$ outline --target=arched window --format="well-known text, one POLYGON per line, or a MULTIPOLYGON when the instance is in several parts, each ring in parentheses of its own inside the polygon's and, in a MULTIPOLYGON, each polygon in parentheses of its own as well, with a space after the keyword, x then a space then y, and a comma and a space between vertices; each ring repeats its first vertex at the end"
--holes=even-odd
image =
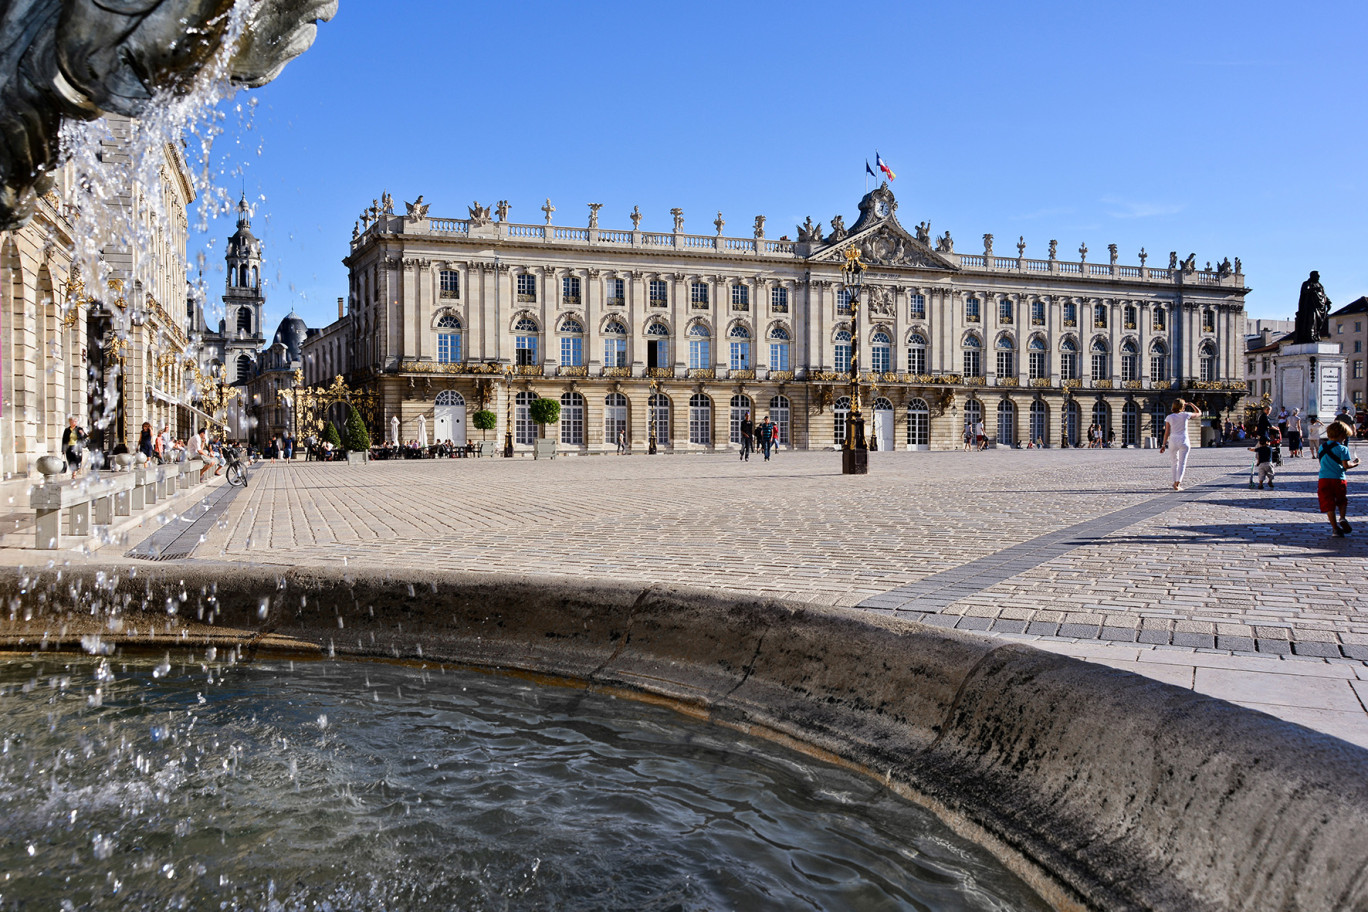
POLYGON ((1041 447, 1048 445, 1048 425, 1049 417, 1048 406, 1041 400, 1036 400, 1031 403, 1029 418, 1030 424, 1029 428, 1030 440, 1034 446, 1041 447))
POLYGON ((1155 339, 1150 346, 1150 378, 1152 383, 1167 382, 1169 378, 1169 369, 1168 350, 1162 340, 1155 339))
POLYGON ((1151 400, 1150 427, 1149 434, 1157 439, 1162 440, 1163 431, 1168 413, 1165 402, 1156 397, 1151 400))
POLYGON ((583 365, 583 326, 578 320, 566 316, 561 322, 559 328, 561 334, 561 366, 577 367, 583 365))
POLYGON ((1070 338, 1065 338, 1061 344, 1060 363, 1060 372, 1061 380, 1066 381, 1078 379, 1078 352, 1076 342, 1070 338))
POLYGON ((1128 401, 1123 405, 1122 416, 1122 427, 1121 442, 1124 447, 1136 447, 1139 442, 1139 424, 1140 410, 1138 404, 1133 401, 1128 401))
POLYGON ((439 318, 437 322, 437 349, 438 361, 442 363, 456 363, 462 361, 462 338, 460 332, 462 325, 458 317, 448 313, 439 318))
POLYGON ((730 430, 729 441, 734 444, 740 444, 742 440, 742 432, 741 427, 743 419, 749 416, 754 424, 753 406, 749 397, 742 395, 733 395, 730 401, 730 430))
POLYGON ((242 381, 248 379, 251 374, 252 365, 251 358, 245 354, 240 354, 236 360, 235 381, 242 381))
POLYGON ((627 366, 627 328, 623 323, 617 320, 609 320, 605 325, 603 330, 604 338, 604 366, 610 368, 619 368, 627 366))
POLYGON ((458 391, 452 390, 443 390, 438 393, 435 401, 435 405, 440 406, 463 406, 466 404, 464 398, 458 391))
POLYGON ((1103 442, 1107 441, 1111 426, 1111 410, 1107 403, 1099 400, 1092 406, 1091 420, 1093 424, 1097 425, 1103 442))
POLYGON ((516 365, 532 365, 538 362, 538 350, 539 328, 536 322, 525 315, 514 324, 515 340, 515 349, 516 365))
POLYGON ((833 405, 833 440, 838 447, 843 446, 846 436, 846 427, 851 407, 851 399, 847 395, 836 399, 833 405))
POLYGON ((1203 342, 1199 352, 1200 370, 1200 379, 1204 382, 1212 382, 1218 379, 1218 364, 1216 347, 1211 341, 1203 342))
POLYGON ((979 377, 983 376, 982 363, 982 343, 978 336, 971 333, 965 337, 963 344, 963 373, 965 377, 979 377))
POLYGON ((255 288, 259 287, 260 282, 259 275, 259 267, 254 265, 251 270, 252 282, 252 287, 255 288))
POLYGON ((886 373, 892 371, 891 358, 891 339, 884 331, 876 331, 871 338, 871 370, 875 373, 886 373))
POLYGON ((913 398, 908 405, 907 440, 909 447, 924 449, 929 448, 929 407, 927 402, 920 398, 913 398))
POLYGON ((250 307, 243 306, 238 309, 236 322, 238 332, 242 334, 251 335, 253 330, 253 325, 252 312, 250 307))
POLYGON ((248 278, 248 267, 244 264, 239 267, 238 274, 239 280, 237 284, 241 287, 246 287, 249 285, 248 278))
POLYGON ((1015 446, 1016 406, 1011 400, 1004 399, 998 403, 997 440, 998 445, 1010 447, 1015 446))
POLYGON ((791 407, 787 396, 776 395, 771 398, 769 405, 769 417, 778 429, 777 442, 782 445, 790 445, 791 441, 790 433, 791 425, 791 407))
POLYGON ((671 367, 668 342, 669 330, 666 324, 657 320, 648 324, 645 331, 647 339, 647 369, 657 369, 671 367))
POLYGON ((914 375, 921 375, 927 373, 927 344, 925 338, 920 334, 914 332, 909 338, 907 344, 907 371, 914 375))
POLYGON ((655 393, 650 396, 648 403, 650 427, 655 436, 658 447, 668 445, 671 439, 670 426, 670 400, 664 394, 655 393))
POLYGON ((515 443, 531 446, 536 438, 536 426, 530 417, 529 407, 538 397, 536 393, 529 391, 523 391, 516 394, 514 415, 515 443))
POLYGON ((690 397, 689 412, 689 439, 691 444, 710 446, 712 442, 711 420, 712 404, 708 396, 701 393, 695 393, 690 397))
POLYGON ((1064 410, 1064 425, 1063 429, 1064 445, 1072 447, 1077 447, 1079 443, 1079 436, 1081 417, 1081 410, 1077 400, 1069 400, 1066 404, 1064 410))
POLYGON ((1048 379, 1049 375, 1047 346, 1045 340, 1039 336, 1033 336, 1028 343, 1029 355, 1028 367, 1030 380, 1048 379))
POLYGON ((782 325, 776 325, 770 329, 769 338, 769 350, 770 354, 769 369, 773 371, 788 371, 790 367, 790 335, 786 327, 782 325))
POLYGON ((606 444, 616 445, 619 440, 619 434, 625 435, 627 430, 628 408, 628 401, 624 394, 618 393, 610 393, 605 398, 604 427, 604 439, 606 444))
POLYGON ((732 326, 728 334, 729 342, 729 370, 749 370, 751 366, 750 350, 751 346, 751 335, 749 331, 744 325, 738 324, 732 326))
POLYGON ((582 446, 585 442, 585 417, 586 411, 584 397, 579 392, 565 392, 560 398, 561 409, 560 420, 560 443, 571 446, 582 446))
POLYGON ((1098 338, 1093 340, 1090 350, 1091 354, 1091 378, 1094 382, 1108 379, 1110 375, 1109 348, 1105 340, 1098 338))
POLYGON ((1016 372, 1015 363, 1015 349, 1013 339, 1009 336, 1003 335, 996 342, 996 372, 998 377, 1014 377, 1016 372))
POLYGON ((710 344, 710 333, 707 327, 701 324, 696 324, 688 330, 689 342, 689 369, 708 369, 712 367, 710 344))
POLYGON ((1131 382, 1139 380, 1138 348, 1134 340, 1128 339, 1122 343, 1120 350, 1121 356, 1121 378, 1123 382, 1131 382))
POLYGON ((852 349, 851 342, 852 338, 849 330, 841 329, 835 335, 835 371, 847 373, 851 370, 852 349))

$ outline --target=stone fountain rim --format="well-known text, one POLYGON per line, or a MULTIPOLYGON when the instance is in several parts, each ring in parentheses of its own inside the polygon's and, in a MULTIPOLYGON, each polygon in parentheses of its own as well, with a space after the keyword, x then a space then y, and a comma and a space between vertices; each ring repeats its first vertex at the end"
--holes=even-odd
MULTIPOLYGON (((691 589, 543 576, 438 571, 298 570, 198 563, 142 567, 0 571, 0 595, 14 596, 23 576, 62 574, 78 604, 108 600, 108 588, 146 597, 159 609, 122 611, 126 622, 162 622, 164 598, 186 593, 178 618, 215 606, 236 631, 200 626, 177 644, 238 643, 246 650, 327 651, 357 657, 414 658, 574 682, 666 705, 863 772, 933 811, 958 832, 990 850, 1058 909, 1251 909, 1278 895, 1286 908, 1347 908, 1368 898, 1368 880, 1331 876, 1324 868, 1368 870, 1368 836, 1356 824, 1368 819, 1368 753, 1337 739, 1183 689, 1042 650, 867 613, 691 589), (1269 813, 1277 821, 1300 820, 1287 834, 1269 832, 1269 813), (1270 856, 1283 842, 1298 860, 1270 856), (255 619, 262 596, 269 598, 267 619, 255 619)), ((105 635, 110 642, 149 645, 164 639, 144 633, 105 635)), ((47 637, 47 648, 79 648, 79 633, 47 637)))

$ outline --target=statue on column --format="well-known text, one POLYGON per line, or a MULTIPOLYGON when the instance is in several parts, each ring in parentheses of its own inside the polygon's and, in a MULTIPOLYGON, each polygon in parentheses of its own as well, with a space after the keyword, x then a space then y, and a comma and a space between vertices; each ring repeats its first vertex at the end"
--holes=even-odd
POLYGON ((1330 336, 1328 320, 1331 304, 1320 282, 1318 271, 1311 271, 1308 279, 1301 286, 1298 308, 1295 318, 1294 342, 1300 344, 1317 342, 1330 336))

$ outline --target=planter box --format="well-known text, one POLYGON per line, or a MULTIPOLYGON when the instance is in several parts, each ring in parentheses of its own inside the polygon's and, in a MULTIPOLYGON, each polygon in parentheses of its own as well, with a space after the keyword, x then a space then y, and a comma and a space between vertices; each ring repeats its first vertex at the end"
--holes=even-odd
POLYGON ((348 465, 366 465, 369 461, 369 453, 365 451, 347 451, 346 457, 348 465))
POLYGON ((557 442, 553 439, 538 439, 534 441, 534 459, 555 459, 557 442))

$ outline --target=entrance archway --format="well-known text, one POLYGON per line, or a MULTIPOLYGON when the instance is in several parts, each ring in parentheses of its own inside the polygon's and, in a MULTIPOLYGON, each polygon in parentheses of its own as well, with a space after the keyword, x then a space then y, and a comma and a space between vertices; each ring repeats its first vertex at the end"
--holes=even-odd
POLYGON ((466 414, 466 404, 462 394, 453 390, 446 390, 438 393, 434 409, 434 440, 438 442, 449 440, 456 446, 465 446, 467 439, 466 414))

